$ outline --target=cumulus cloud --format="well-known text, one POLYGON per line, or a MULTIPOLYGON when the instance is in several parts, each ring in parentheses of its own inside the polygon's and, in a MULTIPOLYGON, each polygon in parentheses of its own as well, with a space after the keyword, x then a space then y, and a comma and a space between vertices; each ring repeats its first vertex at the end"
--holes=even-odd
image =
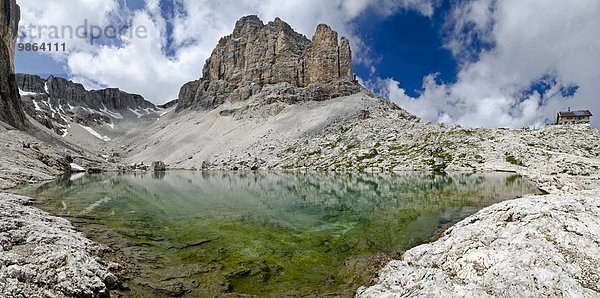
POLYGON ((85 18, 91 26, 126 25, 129 30, 142 26, 148 30, 147 38, 129 38, 130 34, 126 34, 115 41, 91 45, 84 40, 67 40, 67 53, 53 54, 55 59, 65 63, 72 78, 90 88, 107 86, 118 87, 129 92, 138 93, 156 103, 162 103, 177 97, 178 90, 185 82, 199 78, 204 63, 221 37, 231 33, 236 20, 243 15, 256 14, 265 22, 280 17, 301 33, 311 37, 318 23, 327 23, 341 34, 350 37, 358 63, 370 63, 368 46, 358 38, 352 21, 369 8, 384 18, 400 10, 410 9, 431 17, 434 7, 434 0, 346 0, 342 1, 300 0, 289 1, 261 0, 236 1, 232 0, 173 0, 174 11, 168 14, 162 9, 158 0, 146 0, 144 9, 130 11, 123 2, 115 0, 55 0, 51 1, 17 0, 22 8, 22 24, 63 25, 79 26, 85 18))
MULTIPOLYGON (((507 127, 540 126, 553 121, 558 110, 564 110, 568 107, 575 109, 589 109, 600 114, 600 101, 597 97, 600 92, 600 68, 596 66, 600 60, 600 2, 592 0, 563 1, 559 0, 529 1, 511 0, 495 1, 462 1, 449 13, 445 28, 448 37, 446 44, 461 64, 456 82, 452 84, 437 83, 434 75, 427 76, 424 80, 422 93, 416 99, 406 95, 400 83, 391 78, 375 79, 365 83, 412 112, 430 121, 452 123, 475 127, 507 127)), ((600 117, 595 117, 592 126, 600 127, 600 117)))

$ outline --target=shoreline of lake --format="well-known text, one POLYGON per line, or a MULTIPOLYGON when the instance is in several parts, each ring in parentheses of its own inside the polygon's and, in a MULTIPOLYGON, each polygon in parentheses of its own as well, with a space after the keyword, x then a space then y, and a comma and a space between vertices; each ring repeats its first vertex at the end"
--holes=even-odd
MULTIPOLYGON (((376 268, 372 268, 373 271, 377 271, 379 269, 376 268)), ((382 259, 387 259, 385 258, 379 258, 382 259)), ((430 238, 429 240, 431 240, 430 238)))
POLYGON ((600 209, 600 191, 583 191, 578 194, 562 193, 528 197, 498 203, 484 209, 460 222, 445 232, 443 237, 434 242, 415 247, 404 254, 401 259, 390 262, 381 272, 376 285, 359 289, 356 297, 366 298, 370 297, 421 296, 459 297, 475 295, 485 297, 543 296, 548 297, 568 296, 581 297, 596 297, 600 292, 600 232, 598 228, 600 209))

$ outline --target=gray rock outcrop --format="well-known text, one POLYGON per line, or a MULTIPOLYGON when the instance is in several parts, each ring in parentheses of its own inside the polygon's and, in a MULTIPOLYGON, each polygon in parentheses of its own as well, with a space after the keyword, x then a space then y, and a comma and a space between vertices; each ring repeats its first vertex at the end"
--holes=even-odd
POLYGON ((111 252, 108 248, 94 243, 75 230, 68 220, 52 216, 40 210, 22 205, 31 202, 30 198, 5 194, 0 194, 0 297, 101 297, 108 296, 109 289, 117 286, 118 282, 117 278, 108 268, 119 268, 117 263, 104 263, 98 256, 111 252))
POLYGON ((539 297, 597 297, 600 293, 600 230, 597 216, 600 212, 600 201, 598 193, 584 195, 562 195, 534 196, 500 203, 486 208, 467 218, 448 230, 438 241, 413 248, 405 253, 402 260, 391 262, 381 271, 378 284, 372 287, 359 289, 357 297, 539 297))
POLYGON ((14 67, 14 51, 19 19, 19 8, 14 0, 0 0, 0 60, 0 120, 18 129, 25 129, 27 126, 27 121, 21 103, 13 71, 14 67))
POLYGON ((22 74, 16 74, 16 81, 19 88, 20 89, 27 92, 38 93, 45 93, 45 80, 40 77, 36 75, 22 74))
MULTIPOLYGON (((287 94, 302 94, 302 100, 324 100, 332 97, 329 92, 335 97, 350 95, 360 91, 360 87, 353 81, 352 66, 352 57, 349 40, 343 36, 338 43, 338 34, 328 26, 323 24, 318 26, 312 41, 293 30, 291 26, 278 18, 271 22, 265 24, 256 16, 246 16, 237 21, 232 34, 221 39, 204 66, 201 79, 186 84, 180 89, 178 109, 194 108, 207 110, 212 109, 226 102, 236 102, 245 101, 253 96, 259 95, 265 86, 280 85, 284 89, 292 88, 296 91, 283 90, 287 94)), ((262 98, 268 95, 263 93, 262 98)))
POLYGON ((332 79, 343 77, 349 78, 352 76, 351 63, 351 52, 348 39, 342 37, 341 42, 342 46, 338 46, 338 34, 325 24, 320 24, 317 28, 310 47, 307 50, 304 56, 304 62, 305 72, 302 73, 303 77, 302 83, 306 85, 325 83, 329 83, 332 79))

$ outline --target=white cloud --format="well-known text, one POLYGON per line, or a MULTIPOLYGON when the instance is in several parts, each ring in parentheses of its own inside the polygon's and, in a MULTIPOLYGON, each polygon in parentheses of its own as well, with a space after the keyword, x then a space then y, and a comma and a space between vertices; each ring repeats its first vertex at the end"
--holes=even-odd
MULTIPOLYGON (((94 26, 103 27, 107 24, 119 7, 117 0, 83 0, 79 1, 65 0, 42 1, 36 0, 18 0, 18 3, 21 7, 20 36, 27 36, 21 41, 62 43, 65 42, 71 51, 89 51, 94 49, 85 39, 71 38, 77 34, 77 28, 87 24, 87 27, 94 26), (47 38, 53 32, 59 32, 60 38, 47 38), (63 31, 63 27, 67 27, 72 28, 72 36, 69 30, 63 31), (54 31, 53 27, 59 30, 54 31), (29 26, 33 26, 32 31, 29 26)), ((58 58, 62 57, 61 53, 54 53, 54 57, 58 58)))
POLYGON ((352 20, 368 9, 372 9, 384 18, 399 10, 412 9, 430 17, 433 12, 433 0, 347 0, 343 1, 299 0, 292 1, 262 0, 237 1, 231 0, 173 0, 179 9, 167 20, 160 10, 158 0, 146 0, 146 8, 133 12, 122 7, 117 0, 56 0, 50 1, 28 0, 18 0, 23 12, 22 24, 80 25, 86 18, 91 25, 103 27, 117 23, 118 25, 131 23, 131 29, 143 24, 148 30, 148 39, 125 37, 116 44, 90 45, 83 40, 66 41, 70 51, 53 58, 65 62, 74 80, 83 83, 87 88, 105 86, 118 87, 128 92, 137 93, 158 104, 176 98, 180 87, 186 82, 200 77, 203 65, 220 38, 231 33, 236 20, 245 15, 256 14, 265 22, 280 17, 301 33, 311 38, 318 23, 327 23, 341 34, 350 38, 353 45, 356 61, 367 64, 369 49, 357 36, 352 20), (167 50, 167 22, 172 22, 172 52, 167 50))
POLYGON ((564 1, 560 0, 528 1, 513 0, 493 1, 464 1, 450 13, 446 28, 450 31, 447 46, 461 63, 456 83, 448 85, 435 82, 434 75, 424 78, 423 93, 416 99, 406 96, 399 83, 391 79, 377 79, 367 84, 379 88, 386 95, 415 114, 435 122, 450 122, 468 126, 505 127, 540 126, 553 120, 557 111, 569 107, 576 109, 589 109, 599 115, 591 123, 596 127, 600 126, 600 68, 596 65, 600 62, 600 2, 593 0, 564 1), (523 93, 530 85, 548 75, 554 78, 549 89, 540 94, 536 91, 523 93), (580 87, 572 98, 563 96, 560 89, 574 84, 580 87), (473 51, 473 44, 482 41, 492 46, 477 52, 473 51))
MULTIPOLYGON (((447 35, 446 46, 461 63, 456 82, 452 84, 437 83, 435 73, 424 78, 422 94, 417 98, 410 98, 394 78, 376 79, 364 83, 379 90, 416 115, 435 122, 454 123, 469 126, 538 126, 553 119, 556 111, 569 106, 575 109, 590 109, 599 115, 594 118, 594 127, 600 125, 600 68, 596 66, 600 60, 600 2, 593 0, 544 0, 530 1, 508 0, 480 0, 476 1, 459 1, 448 14, 446 25, 447 35), (537 92, 522 93, 530 84, 549 74, 556 78, 542 95, 537 92), (580 86, 574 97, 563 97, 560 88, 573 84, 580 86), (475 43, 488 45, 482 51, 473 50, 475 43)), ((122 37, 117 44, 91 45, 84 40, 66 39, 68 52, 52 56, 67 65, 73 79, 91 87, 109 86, 140 94, 159 104, 176 97, 181 85, 200 76, 203 65, 220 37, 231 33, 236 20, 243 15, 257 14, 266 22, 280 16, 299 32, 311 37, 318 22, 329 24, 342 35, 350 37, 357 62, 372 67, 369 47, 359 38, 353 20, 369 9, 384 17, 391 15, 399 10, 412 9, 426 16, 433 16, 436 0, 356 0, 334 1, 313 0, 297 1, 255 0, 244 1, 222 0, 174 0, 181 8, 167 20, 160 10, 158 0, 147 0, 144 10, 128 11, 116 0, 17 0, 22 8, 22 25, 69 25, 75 28, 87 20, 90 26, 118 25, 131 23, 131 29, 143 24, 148 30, 148 39, 122 37), (173 22, 172 52, 167 50, 167 21, 173 22)))

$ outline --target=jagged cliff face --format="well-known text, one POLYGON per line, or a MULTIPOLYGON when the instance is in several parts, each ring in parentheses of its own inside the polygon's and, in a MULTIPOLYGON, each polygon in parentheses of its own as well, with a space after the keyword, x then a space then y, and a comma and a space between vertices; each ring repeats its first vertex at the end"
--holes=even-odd
POLYGON ((0 0, 0 98, 0 120, 18 129, 25 129, 27 126, 27 121, 21 105, 18 89, 15 81, 14 70, 14 51, 17 34, 20 13, 19 8, 14 0, 0 0))
POLYGON ((256 16, 245 16, 236 23, 233 33, 221 39, 204 66, 202 79, 188 83, 182 87, 179 97, 179 109, 192 107, 203 109, 211 109, 225 102, 239 102, 261 93, 266 85, 280 85, 284 90, 274 90, 280 93, 282 99, 287 101, 310 100, 323 100, 359 92, 359 87, 353 81, 351 51, 349 41, 343 37, 338 43, 338 34, 325 24, 319 25, 312 41, 292 29, 289 25, 278 18, 266 25, 256 16))
POLYGON ((87 91, 82 85, 65 79, 52 76, 45 80, 38 76, 25 74, 16 74, 16 82, 20 91, 24 106, 27 113, 43 125, 59 134, 64 134, 68 127, 69 123, 73 122, 88 126, 97 125, 130 118, 134 119, 154 113, 157 109, 155 105, 147 101, 140 95, 126 93, 115 88, 87 91))
POLYGON ((307 85, 322 83, 327 83, 336 78, 351 78, 352 74, 351 65, 352 65, 350 44, 348 39, 344 37, 341 38, 341 46, 338 46, 338 37, 337 32, 333 31, 329 26, 322 24, 317 27, 317 29, 311 44, 304 56, 303 62, 305 70, 302 74, 304 78, 303 82, 307 85))
POLYGON ((337 78, 351 76, 351 63, 350 46, 347 38, 342 38, 342 46, 338 45, 338 34, 326 25, 319 25, 311 43, 305 36, 294 31, 289 25, 278 18, 266 25, 256 16, 247 16, 238 21, 232 34, 221 39, 204 66, 202 78, 210 80, 223 80, 233 83, 249 82, 267 84, 271 84, 287 82, 296 86, 303 86, 320 83, 328 83, 337 78))
POLYGON ((255 16, 247 16, 238 21, 232 34, 221 39, 204 66, 202 78, 210 80, 224 80, 231 83, 253 82, 258 83, 273 83, 286 82, 294 84, 302 83, 301 67, 303 54, 310 45, 310 41, 303 36, 297 33, 287 24, 279 19, 264 25, 262 21, 255 16))

